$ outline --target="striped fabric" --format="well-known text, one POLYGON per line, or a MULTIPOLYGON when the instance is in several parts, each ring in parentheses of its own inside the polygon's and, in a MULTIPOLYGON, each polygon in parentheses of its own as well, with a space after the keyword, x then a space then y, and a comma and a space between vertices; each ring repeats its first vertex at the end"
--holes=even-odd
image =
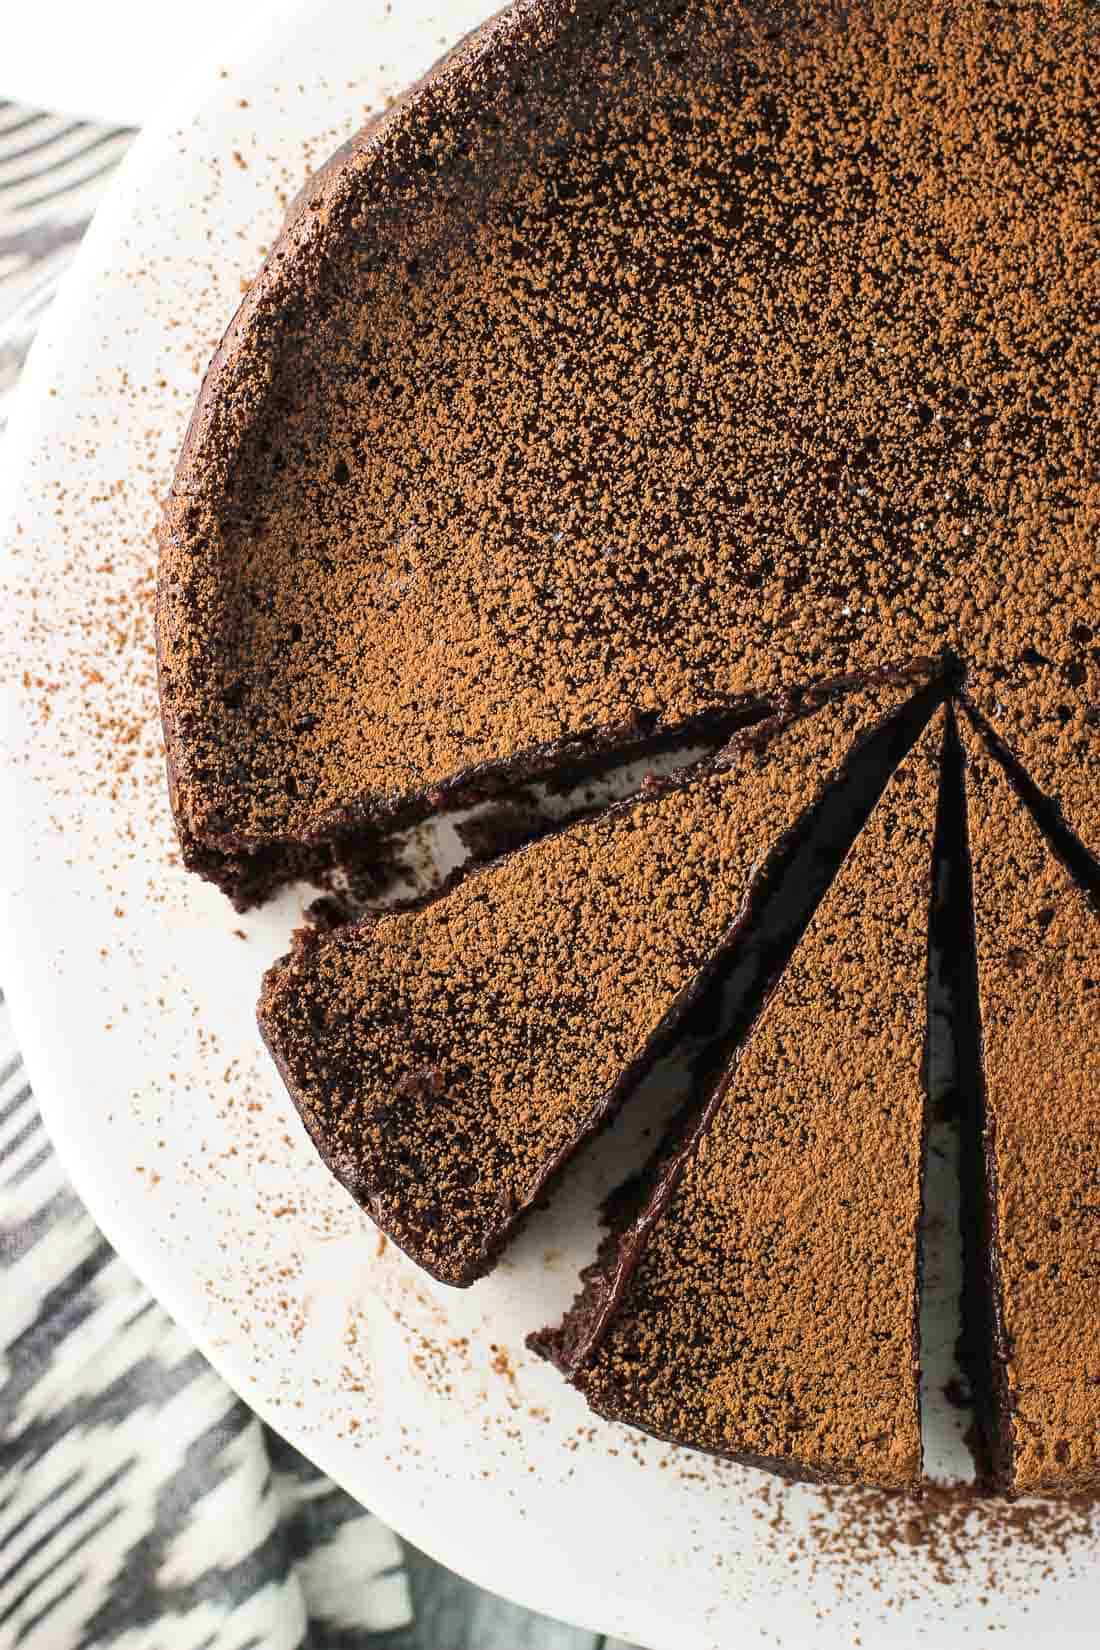
POLYGON ((358 1650, 409 1621, 409 1595, 401 1546, 387 1528, 335 1488, 236 1399, 106 1244, 68 1184, 47 1138, 13 1039, 5 1005, 0 1006, 0 1645, 39 1650, 299 1650, 358 1650))
POLYGON ((83 122, 54 117, 13 104, 0 102, 0 430, 4 420, 4 398, 12 389, 36 327, 85 228, 104 185, 127 146, 131 133, 119 128, 105 129, 83 122))

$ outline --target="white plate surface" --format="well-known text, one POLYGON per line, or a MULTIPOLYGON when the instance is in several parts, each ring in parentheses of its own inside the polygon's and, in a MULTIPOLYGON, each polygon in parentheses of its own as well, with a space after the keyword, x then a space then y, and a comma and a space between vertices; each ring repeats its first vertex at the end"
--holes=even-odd
MULTIPOLYGON (((309 1456, 418 1544, 470 1578, 539 1610, 661 1650, 714 1650, 744 1643, 965 1646, 992 1628, 1000 1645, 1022 1646, 1048 1627, 1066 1643, 1095 1642, 1094 1528, 1088 1514, 1034 1510, 1013 1521, 945 1499, 898 1513, 878 1497, 831 1495, 688 1455, 595 1420, 552 1371, 522 1350, 526 1331, 558 1316, 595 1244, 594 1205, 639 1136, 641 1117, 628 1116, 531 1227, 499 1271, 467 1293, 432 1285, 378 1236, 316 1160, 253 1030, 260 970, 283 949, 302 902, 292 896, 245 920, 178 866, 164 792, 152 649, 153 520, 203 367, 305 172, 483 13, 485 0, 410 1, 389 16, 383 0, 332 0, 279 13, 202 77, 180 113, 150 129, 133 148, 34 353, 7 447, 0 529, 7 594, 0 728, 5 748, 0 815, 1 965, 42 1106, 78 1187, 108 1236, 237 1390, 309 1456)), ((957 1431, 943 1403, 932 1405, 931 1461, 942 1468, 958 1456, 957 1431)))
POLYGON ((157 118, 179 81, 207 59, 216 42, 233 39, 245 18, 256 17, 256 28, 273 8, 273 0, 187 0, 186 12, 172 14, 146 0, 39 0, 31 4, 15 2, 4 29, 0 71, 0 96, 43 109, 108 122, 138 125, 157 118))

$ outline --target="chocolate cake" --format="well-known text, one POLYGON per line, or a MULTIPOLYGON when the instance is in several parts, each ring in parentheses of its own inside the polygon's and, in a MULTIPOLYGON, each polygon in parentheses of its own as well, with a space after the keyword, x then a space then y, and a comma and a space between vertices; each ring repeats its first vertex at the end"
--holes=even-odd
POLYGON ((968 663, 972 691, 1093 848, 1100 844, 1100 630, 1093 388, 1100 366, 1095 276, 1100 228, 1097 9, 1053 0, 872 0, 850 7, 794 0, 524 0, 486 25, 329 164, 309 187, 232 323, 208 372, 164 513, 158 623, 162 700, 174 809, 187 861, 246 904, 292 873, 318 870, 355 834, 771 696, 781 685, 951 647, 968 663))
POLYGON ((665 1153, 651 1172, 649 1195, 620 1219, 562 1328, 535 1338, 535 1346, 554 1358, 596 1411, 671 1441, 804 1478, 911 1488, 920 1476, 919 1371, 919 1240, 925 1133, 926 954, 942 716, 937 716, 888 786, 687 1141, 665 1153))
POLYGON ((990 1335, 970 1338, 997 1484, 1012 1493, 1085 1491, 1100 1487, 1100 1302, 1097 1225, 1100 1214, 1100 910, 1056 856, 988 741, 964 719, 967 808, 977 960, 980 1079, 974 1118, 980 1129, 982 1207, 974 1213, 978 1239, 971 1251, 971 1295, 988 1297, 983 1319, 990 1335))
POLYGON ((1099 1484, 1100 1323, 1090 1307, 1099 962, 1090 896, 1100 893, 1100 504, 1094 431, 1100 363, 1100 9, 1074 0, 519 0, 455 49, 312 179, 221 343, 204 382, 161 521, 156 639, 170 791, 185 861, 245 908, 290 878, 382 874, 388 833, 442 808, 500 798, 469 839, 484 858, 431 900, 348 926, 342 901, 266 977, 260 1025, 320 1153, 380 1226, 440 1280, 476 1279, 587 1136, 601 1127, 759 935, 782 878, 872 747, 881 771, 831 870, 737 1023, 651 1173, 620 1201, 613 1231, 567 1323, 540 1339, 597 1409, 676 1440, 812 1478, 910 1486, 920 1473, 915 1342, 924 1101, 920 1072, 938 703, 966 679, 968 776, 949 706, 939 832, 958 852, 939 928, 958 941, 969 1357, 1000 1489, 1076 1489, 1099 1484), (502 844, 547 827, 516 787, 540 775, 559 784, 689 734, 720 753, 624 802, 502 854, 502 844))
POLYGON ((887 736, 887 762, 903 755, 944 690, 935 680, 918 691, 925 666, 854 687, 812 691, 692 770, 653 783, 637 797, 468 874, 450 890, 417 908, 373 917, 322 939, 310 936, 267 974, 259 1012, 261 1030, 320 1153, 376 1222, 422 1266, 446 1283, 465 1285, 487 1271, 513 1228, 585 1137, 604 1123, 672 1036, 709 976, 738 944, 772 864, 844 764, 876 731, 887 736))

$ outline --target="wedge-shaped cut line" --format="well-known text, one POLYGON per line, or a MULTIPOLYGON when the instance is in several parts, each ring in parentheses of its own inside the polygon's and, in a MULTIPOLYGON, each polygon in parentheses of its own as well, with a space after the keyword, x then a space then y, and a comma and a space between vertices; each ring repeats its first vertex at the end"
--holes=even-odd
POLYGON ((856 750, 873 736, 883 742, 879 786, 919 733, 944 691, 923 668, 808 692, 799 705, 736 737, 725 751, 621 804, 469 874, 443 896, 412 910, 387 914, 300 948, 270 970, 259 1006, 260 1027, 317 1147, 334 1172, 386 1232, 428 1271, 447 1283, 466 1285, 489 1268, 514 1228, 583 1140, 603 1124, 673 1039, 688 1010, 746 932, 772 866, 856 750))
POLYGON ((966 753, 966 817, 973 889, 972 941, 976 968, 975 1048, 969 1113, 971 1174, 963 1189, 968 1258, 966 1343, 997 1485, 1011 1493, 1082 1491, 1100 1486, 1100 915, 1072 871, 1079 847, 1044 810, 1036 788, 989 729, 964 720, 960 724, 966 753))
POLYGON ((1100 912, 1100 860, 1097 856, 1097 845, 1085 843, 1065 814, 1060 800, 1042 789, 1022 763, 1015 749, 980 711, 966 692, 961 695, 961 703, 971 726, 980 736, 989 754, 1005 773, 1013 789, 1034 820, 1056 856, 1080 887, 1084 889, 1094 907, 1100 912))
POLYGON ((670 1146, 650 1168, 648 1196, 620 1217, 565 1324, 532 1342, 562 1366, 596 1411, 669 1440, 808 1479, 908 1487, 920 1477, 919 1362, 919 1231, 926 1122, 925 1055, 928 923, 943 717, 939 713, 892 778, 686 1142, 670 1146))

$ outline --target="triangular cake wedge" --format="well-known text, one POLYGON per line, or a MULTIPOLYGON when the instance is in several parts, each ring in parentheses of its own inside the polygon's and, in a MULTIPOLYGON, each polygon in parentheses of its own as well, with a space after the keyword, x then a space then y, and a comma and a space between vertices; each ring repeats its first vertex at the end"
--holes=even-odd
POLYGON ((649 1172, 649 1196, 619 1219, 565 1324, 532 1342, 561 1366, 597 1412, 668 1440, 799 1478, 904 1488, 918 1483, 922 1460, 919 1412, 919 1235, 926 1119, 927 938, 943 718, 941 711, 894 775, 686 1143, 665 1149, 649 1172))
POLYGON ((585 1137, 602 1125, 669 1042, 712 971, 735 944, 766 877, 767 856, 778 852, 858 744, 879 729, 890 765, 906 750, 943 691, 924 665, 866 682, 812 691, 797 706, 738 736, 718 757, 648 787, 641 795, 472 872, 448 891, 418 908, 384 915, 300 947, 268 972, 259 1007, 260 1028, 317 1147, 335 1174, 389 1235, 428 1271, 447 1283, 465 1285, 489 1269, 513 1228, 585 1137))
POLYGON ((979 1038, 974 1121, 980 1132, 975 1153, 969 1291, 972 1308, 984 1302, 967 1334, 996 1483, 1011 1494, 1084 1491, 1100 1487, 1100 913, 1057 857, 982 735, 964 717, 959 720, 967 758, 966 789, 977 964, 979 1038))

